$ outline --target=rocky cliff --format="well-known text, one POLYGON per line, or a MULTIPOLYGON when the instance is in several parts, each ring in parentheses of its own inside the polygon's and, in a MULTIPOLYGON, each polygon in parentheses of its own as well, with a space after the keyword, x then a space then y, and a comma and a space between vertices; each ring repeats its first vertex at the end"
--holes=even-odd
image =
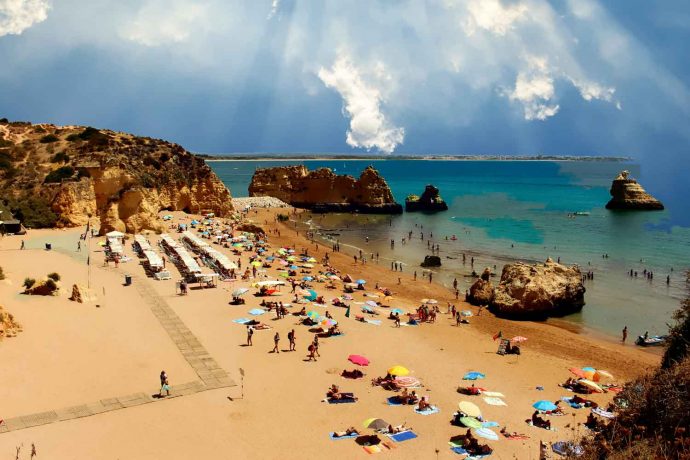
POLYGON ((0 198, 10 206, 17 216, 33 227, 67 227, 85 225, 91 216, 99 219, 101 233, 116 230, 133 233, 146 229, 157 231, 162 227, 157 215, 162 210, 180 210, 197 213, 212 212, 219 216, 226 216, 232 212, 231 194, 206 163, 177 145, 165 141, 105 130, 72 126, 62 127, 46 124, 35 125, 21 122, 10 123, 0 119, 0 198))
POLYGON ((493 286, 490 280, 491 274, 491 269, 487 267, 477 281, 473 283, 469 290, 469 295, 467 300, 473 305, 482 306, 489 305, 493 299, 493 286))
POLYGON ((585 291, 580 270, 576 265, 570 267, 553 262, 550 258, 543 264, 530 265, 519 262, 504 266, 500 282, 493 290, 493 297, 490 303, 491 309, 499 315, 521 318, 555 316, 560 316, 580 310, 584 304, 584 295, 585 291))
POLYGON ((429 212, 444 211, 448 209, 447 205, 440 195, 438 188, 432 185, 427 185, 421 196, 410 195, 406 198, 405 205, 405 210, 409 212, 418 211, 425 211, 429 212))
POLYGON ((664 206, 661 202, 646 192, 643 187, 630 177, 628 171, 623 171, 613 180, 610 192, 612 198, 606 205, 606 209, 635 210, 663 210, 664 206))
POLYGON ((363 171, 358 179, 348 175, 336 175, 332 170, 325 168, 309 171, 304 165, 257 169, 253 176, 248 190, 250 196, 273 196, 296 207, 310 209, 316 212, 350 212, 392 214, 402 213, 402 206, 396 202, 385 180, 373 167, 369 166, 363 171))

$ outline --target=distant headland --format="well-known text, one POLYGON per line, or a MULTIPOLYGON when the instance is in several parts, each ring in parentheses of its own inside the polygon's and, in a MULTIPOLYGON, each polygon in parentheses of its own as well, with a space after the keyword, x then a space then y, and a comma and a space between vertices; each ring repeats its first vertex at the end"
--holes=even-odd
POLYGON ((217 154, 195 153, 196 156, 208 161, 294 161, 317 160, 417 160, 440 161, 567 161, 590 162, 626 162, 635 160, 629 157, 601 156, 555 155, 441 155, 437 154, 431 155, 378 155, 365 154, 361 155, 353 154, 326 153, 314 154, 286 153, 253 153, 217 154))

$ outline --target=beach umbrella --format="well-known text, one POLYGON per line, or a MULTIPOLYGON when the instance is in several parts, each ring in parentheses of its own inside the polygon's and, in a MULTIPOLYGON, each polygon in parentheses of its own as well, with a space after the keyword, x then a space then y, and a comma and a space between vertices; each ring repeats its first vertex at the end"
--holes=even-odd
POLYGON ((286 261, 281 259, 280 261, 279 259, 279 264, 283 266, 286 266, 290 264, 286 261))
POLYGON ((357 279, 355 283, 358 285, 361 285, 366 284, 366 280, 362 279, 357 279))
POLYGON ((353 296, 349 294, 346 293, 341 297, 345 300, 351 301, 353 300, 353 296))
POLYGON ((324 318, 319 322, 320 326, 325 327, 329 327, 334 326, 338 323, 333 319, 329 318, 324 318))
POLYGON ((516 336, 511 339, 512 342, 519 343, 529 340, 526 337, 522 336, 516 336))
POLYGON ((484 373, 473 371, 469 372, 463 376, 463 380, 474 380, 483 379, 486 377, 484 373))
POLYGON ((468 401, 461 401, 458 405, 459 411, 464 414, 471 417, 477 417, 481 416, 481 411, 478 406, 468 401))
POLYGON ((438 304, 438 301, 435 299, 429 299, 424 303, 431 305, 438 304))
POLYGON ((287 272, 280 272, 278 276, 285 278, 287 278, 289 276, 287 272))
POLYGON ((252 262, 251 265, 255 267, 259 267, 262 266, 262 262, 260 261, 256 261, 256 260, 252 262))
POLYGON ((374 313, 374 310, 368 305, 362 305, 361 310, 365 312, 372 313, 374 313))
POLYGON ((310 276, 305 276, 301 279, 304 281, 309 281, 307 282, 313 281, 314 278, 310 276))
POLYGON ((536 402, 531 406, 538 410, 543 412, 556 410, 557 406, 552 402, 547 400, 541 400, 536 402))
POLYGON ((368 366, 370 362, 366 357, 359 355, 349 355, 347 359, 351 362, 358 365, 363 366, 368 366))
POLYGON ((400 315, 400 314, 404 314, 404 311, 402 309, 398 308, 395 308, 391 310, 391 313, 396 313, 400 315))
POLYGON ((194 225, 198 225, 200 222, 197 220, 195 219, 191 221, 191 224, 194 225))
POLYGON ((337 275, 333 274, 329 274, 331 275, 328 275, 328 278, 334 281, 340 281, 340 279, 337 275))
POLYGON ((232 296, 235 297, 239 297, 243 295, 250 290, 247 288, 238 288, 232 292, 232 296))
POLYGON ((415 388, 421 386, 421 382, 416 377, 408 376, 395 376, 395 382, 399 387, 408 388, 415 388))
POLYGON ((470 417, 461 417, 459 420, 465 427, 478 429, 483 427, 482 422, 479 422, 476 418, 470 417))
POLYGON ((266 312, 262 309, 256 308, 249 311, 249 314, 257 316, 260 315, 264 314, 266 312))
POLYGON ((318 319, 320 315, 319 314, 318 312, 312 310, 307 313, 307 316, 313 320, 314 320, 318 319))
POLYGON ((315 263, 318 261, 313 257, 311 257, 306 260, 306 261, 310 263, 315 263))
POLYGON ((597 370, 595 374, 595 378, 596 376, 612 379, 614 378, 612 374, 610 372, 603 370, 597 370))
POLYGON ((460 313, 462 317, 469 317, 473 316, 473 314, 472 312, 468 310, 465 310, 460 313))
POLYGON ((365 305, 369 306, 373 308, 379 307, 378 306, 378 305, 375 301, 369 300, 365 302, 365 305))
POLYGON ((577 382, 588 388, 594 391, 599 393, 603 393, 604 391, 599 385, 594 382, 590 380, 585 379, 581 379, 577 382))
POLYGON ((314 266, 315 265, 308 263, 302 264, 302 267, 305 268, 313 268, 314 266))
POLYGON ((363 426, 366 428, 370 428, 376 430, 381 430, 387 428, 390 424, 384 420, 379 418, 372 418, 368 419, 363 422, 363 426))
POLYGON ((495 441, 499 440, 498 434, 496 433, 492 430, 488 428, 479 428, 474 430, 474 433, 478 436, 487 439, 495 441))
POLYGON ((267 259, 266 260, 270 262, 271 262, 276 259, 275 258, 274 256, 269 256, 265 258, 267 259))
POLYGON ((298 270, 296 269, 300 268, 294 265, 290 265, 289 268, 289 269, 294 270, 298 270))
POLYGON ((395 376, 405 376, 409 374, 410 372, 408 369, 400 365, 396 365, 388 369, 388 374, 395 376))
POLYGON ((585 373, 582 369, 578 368, 569 368, 569 371, 576 376, 580 378, 585 378, 585 373))
POLYGON ((288 256, 286 261, 293 262, 297 260, 295 256, 288 256))
POLYGON ((232 246, 235 247, 240 248, 244 246, 243 243, 239 243, 239 242, 237 243, 233 243, 232 246))
POLYGON ((312 290, 308 290, 308 295, 303 295, 303 297, 311 301, 315 300, 317 298, 317 294, 316 291, 312 290))

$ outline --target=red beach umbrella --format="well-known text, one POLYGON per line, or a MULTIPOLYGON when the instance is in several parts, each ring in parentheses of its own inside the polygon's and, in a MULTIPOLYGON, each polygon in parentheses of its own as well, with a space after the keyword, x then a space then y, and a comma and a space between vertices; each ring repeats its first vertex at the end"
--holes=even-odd
POLYGON ((355 364, 362 366, 368 366, 370 362, 366 357, 359 355, 350 355, 348 358, 349 361, 355 364))
POLYGON ((578 368, 569 368, 569 371, 575 375, 576 376, 582 379, 586 378, 585 372, 582 369, 578 368))

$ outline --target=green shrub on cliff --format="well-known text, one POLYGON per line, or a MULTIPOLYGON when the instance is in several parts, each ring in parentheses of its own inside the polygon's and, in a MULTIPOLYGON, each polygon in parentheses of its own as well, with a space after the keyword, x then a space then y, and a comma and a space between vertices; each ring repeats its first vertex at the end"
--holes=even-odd
POLYGON ((30 228, 49 228, 54 227, 59 217, 51 210, 49 202, 39 195, 30 195, 19 198, 9 198, 4 200, 5 203, 15 217, 22 222, 25 227, 30 228))
POLYGON ((43 136, 40 140, 40 142, 45 144, 49 143, 58 142, 60 139, 56 136, 52 134, 50 134, 43 136))
POLYGON ((50 172, 44 179, 44 183, 59 183, 66 179, 72 178, 74 174, 75 170, 70 166, 63 166, 59 168, 50 172))
POLYGON ((63 152, 59 152, 54 155, 50 158, 51 163, 65 163, 69 161, 70 157, 67 153, 63 152))

